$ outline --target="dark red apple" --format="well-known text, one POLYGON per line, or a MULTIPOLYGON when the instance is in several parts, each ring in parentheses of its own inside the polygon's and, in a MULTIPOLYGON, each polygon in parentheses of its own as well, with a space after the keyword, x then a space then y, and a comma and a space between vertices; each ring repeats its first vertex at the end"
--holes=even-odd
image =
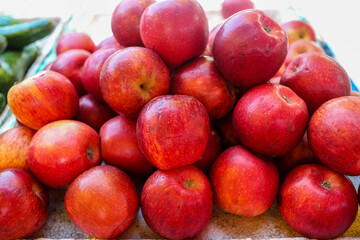
POLYGON ((360 98, 353 96, 346 96, 333 99, 323 104, 312 116, 308 128, 308 136, 309 144, 315 155, 321 162, 334 170, 343 174, 355 176, 360 175, 360 153, 358 150, 360 146, 360 98))
POLYGON ((157 169, 148 161, 140 150, 136 134, 136 120, 125 117, 125 116, 120 115, 111 119, 104 124, 100 130, 101 148, 101 154, 102 158, 106 164, 116 166, 130 175, 143 176, 148 176, 157 169))
POLYGON ((296 231, 309 238, 316 239, 332 239, 341 236, 352 224, 357 216, 358 208, 358 200, 356 191, 351 181, 344 176, 324 166, 316 164, 306 164, 297 167, 288 174, 280 187, 278 199, 278 206, 281 214, 285 221, 296 231))
POLYGON ((234 128, 232 120, 233 112, 232 110, 230 113, 229 113, 224 117, 220 119, 216 122, 216 126, 218 127, 220 134, 222 142, 222 145, 225 149, 232 146, 241 144, 240 143, 240 140, 234 128))
POLYGON ((286 66, 287 66, 298 56, 306 52, 315 52, 324 53, 324 50, 318 45, 314 41, 303 39, 299 40, 298 40, 289 45, 288 53, 284 63, 285 65, 286 66))
POLYGON ((118 47, 120 49, 125 48, 124 46, 120 45, 118 41, 117 41, 113 35, 110 36, 100 41, 100 43, 96 45, 95 50, 94 48, 94 52, 100 49, 100 48, 107 47, 118 47))
POLYGON ((208 43, 206 49, 204 53, 204 55, 213 57, 212 51, 214 39, 216 35, 217 31, 218 31, 222 24, 221 22, 220 24, 218 24, 214 27, 212 29, 209 34, 208 41, 208 43))
POLYGON ((158 170, 148 178, 142 190, 141 197, 141 208, 142 214, 146 223, 154 232, 163 237, 170 239, 190 239, 195 237, 200 234, 210 221, 212 215, 213 203, 211 188, 209 181, 203 172, 194 166, 186 166, 170 170, 158 170))
POLYGON ((81 72, 84 64, 88 57, 91 55, 88 51, 80 49, 71 49, 57 56, 57 57, 51 65, 50 70, 61 73, 69 79, 74 85, 77 91, 79 96, 85 95, 85 90, 81 80, 81 72))
POLYGON ((213 45, 213 55, 215 63, 224 77, 235 85, 241 87, 251 87, 267 81, 279 70, 287 55, 288 45, 286 33, 275 20, 260 10, 255 10, 251 9, 238 12, 225 21, 216 34, 213 45))
POLYGON ((155 0, 122 0, 116 7, 112 14, 111 23, 111 27, 113 34, 116 39, 121 45, 128 46, 144 46, 140 35, 140 20, 142 15, 144 11, 147 7, 155 2, 155 0))
POLYGON ((127 176, 124 172, 113 166, 104 165, 94 167, 86 171, 76 178, 70 185, 66 192, 65 199, 65 206, 67 214, 76 226, 85 233, 97 238, 114 238, 128 229, 134 221, 139 211, 139 196, 135 185, 129 176, 127 176))
POLYGON ((184 62, 192 58, 199 56, 205 51, 208 40, 209 31, 207 18, 203 9, 199 3, 195 0, 167 0, 154 3, 145 10, 141 18, 140 25, 140 34, 145 47, 151 49, 159 55, 169 67, 174 68, 179 66, 184 62))
POLYGON ((57 43, 56 48, 56 54, 59 55, 62 53, 71 49, 82 49, 87 51, 91 53, 94 51, 96 46, 91 38, 87 33, 79 32, 69 32, 61 35, 57 43))
POLYGON ((69 184, 79 175, 83 172, 92 167, 100 164, 100 138, 96 131, 86 124, 72 120, 60 120, 48 124, 37 131, 31 141, 28 154, 28 163, 31 171, 39 181, 48 186, 54 188, 58 188, 65 187, 69 184))
POLYGON ((221 74, 211 59, 205 57, 201 57, 191 61, 186 64, 179 67, 172 73, 170 90, 172 94, 180 94, 192 96, 203 103, 209 115, 210 119, 218 119, 226 115, 234 106, 236 99, 236 93, 234 88, 221 74))
POLYGON ((155 166, 163 170, 166 170, 192 164, 199 160, 206 148, 210 132, 210 124, 208 115, 205 106, 193 97, 184 95, 164 95, 156 98, 146 104, 140 113, 137 122, 137 137, 141 151, 142 151, 147 159, 155 166))
POLYGON ((258 153, 271 156, 281 156, 296 146, 303 136, 305 132, 309 118, 308 111, 305 102, 300 98, 288 87, 277 84, 266 83, 253 88, 244 94, 240 99, 236 105, 233 114, 233 125, 242 144, 251 150, 258 153))
POLYGON ((306 102, 310 115, 312 115, 317 108, 330 99, 343 96, 349 96, 351 92, 351 82, 344 68, 331 57, 326 55, 326 54, 314 52, 308 52, 300 55, 291 62, 287 67, 281 78, 280 84, 284 85, 290 88, 300 97, 306 102))
POLYGON ((289 44, 291 44, 296 41, 302 39, 310 40, 312 41, 316 41, 316 37, 315 32, 312 26, 308 23, 304 21, 300 20, 291 20, 282 24, 281 26, 286 32, 289 40, 289 44))
POLYGON ((279 175, 276 167, 273 162, 268 159, 257 157, 240 145, 227 148, 216 160, 211 168, 210 177, 215 203, 221 209, 226 212, 242 216, 249 218, 257 216, 262 214, 270 208, 274 201, 276 196, 279 184, 279 175))
POLYGON ((44 187, 29 173, 20 169, 8 169, 6 170, 0 171, 0 239, 14 239, 26 237, 40 229, 47 219, 49 206, 49 198, 48 193, 44 187))
POLYGON ((170 80, 169 71, 164 63, 158 55, 152 51, 152 50, 140 47, 129 47, 112 54, 104 63, 100 75, 100 85, 101 91, 106 102, 112 109, 129 117, 136 118, 143 106, 152 99, 157 96, 167 94, 170 86, 170 80))
POLYGON ((117 115, 110 107, 103 103, 99 102, 94 98, 90 95, 83 95, 79 100, 79 110, 75 118, 75 120, 85 123, 94 129, 98 132, 103 124, 109 120, 117 115))
POLYGON ((254 3, 250 0, 224 0, 221 6, 221 12, 224 19, 228 18, 232 15, 240 11, 247 9, 253 9, 254 7, 254 3))

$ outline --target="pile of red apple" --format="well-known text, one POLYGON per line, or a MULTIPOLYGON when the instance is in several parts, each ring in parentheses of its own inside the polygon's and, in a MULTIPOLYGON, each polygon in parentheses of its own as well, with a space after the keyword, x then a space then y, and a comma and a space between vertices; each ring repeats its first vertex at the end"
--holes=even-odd
POLYGON ((291 21, 281 25, 247 1, 226 0, 223 5, 224 22, 209 32, 207 18, 201 6, 194 0, 168 0, 157 2, 150 0, 123 0, 113 12, 111 24, 113 35, 96 46, 88 34, 71 32, 61 36, 56 47, 57 59, 42 71, 13 86, 8 93, 8 103, 20 126, 10 129, 0 136, 0 239, 22 238, 38 230, 46 221, 49 203, 47 188, 68 188, 64 200, 67 213, 73 223, 85 233, 98 238, 113 238, 125 232, 136 218, 140 207, 146 223, 154 232, 163 237, 173 239, 193 238, 202 232, 211 219, 214 202, 223 211, 249 218, 261 215, 270 208, 276 197, 279 210, 283 218, 294 230, 309 238, 334 238, 343 234, 355 220, 358 209, 358 196, 353 184, 345 175, 360 176, 360 97, 351 96, 351 85, 347 73, 334 59, 326 55, 316 43, 315 33, 310 25, 301 21, 291 21), (139 195, 132 177, 142 177, 147 179, 139 195), (234 13, 236 2, 248 9, 234 13))

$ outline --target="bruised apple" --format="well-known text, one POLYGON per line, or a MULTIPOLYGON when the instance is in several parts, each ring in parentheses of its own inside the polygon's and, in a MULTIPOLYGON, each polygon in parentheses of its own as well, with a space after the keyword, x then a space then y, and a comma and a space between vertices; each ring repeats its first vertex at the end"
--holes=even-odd
POLYGON ((59 55, 62 53, 71 49, 82 49, 87 51, 91 53, 94 51, 96 46, 91 38, 87 33, 79 32, 69 32, 60 36, 56 46, 56 54, 59 55))

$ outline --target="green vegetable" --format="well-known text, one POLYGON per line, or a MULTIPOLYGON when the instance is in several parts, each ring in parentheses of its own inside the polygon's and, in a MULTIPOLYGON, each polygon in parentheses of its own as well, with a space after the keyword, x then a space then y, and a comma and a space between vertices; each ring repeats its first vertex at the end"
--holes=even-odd
POLYGON ((14 25, 17 24, 21 23, 21 21, 12 17, 5 15, 0 15, 0 26, 14 25))
POLYGON ((0 93, 0 115, 3 110, 6 104, 6 102, 4 94, 0 93))
POLYGON ((39 47, 33 44, 27 46, 21 51, 7 51, 1 54, 0 55, 0 93, 3 93, 6 97, 8 91, 13 85, 16 82, 22 81, 29 67, 33 63, 37 56, 39 52, 39 47))
POLYGON ((6 49, 7 45, 7 39, 2 35, 0 35, 0 53, 1 53, 6 49))
POLYGON ((15 25, 3 26, 0 27, 0 35, 3 35, 7 40, 9 49, 20 49, 27 45, 40 39, 50 34, 54 30, 55 26, 53 22, 48 19, 40 19, 29 22, 20 23, 15 25))

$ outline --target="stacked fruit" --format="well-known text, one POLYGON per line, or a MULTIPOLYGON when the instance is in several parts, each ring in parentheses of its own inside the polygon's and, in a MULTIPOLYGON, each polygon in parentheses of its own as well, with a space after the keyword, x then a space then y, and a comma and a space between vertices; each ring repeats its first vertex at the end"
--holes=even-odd
POLYGON ((135 220, 140 207, 146 223, 154 232, 165 238, 178 239, 193 238, 202 232, 212 218, 213 202, 223 211, 250 218, 261 215, 269 209, 277 196, 280 213, 290 226, 303 235, 313 238, 333 238, 341 235, 351 226, 357 214, 358 200, 355 188, 349 179, 343 175, 360 175, 359 158, 360 98, 351 96, 350 80, 343 68, 333 59, 322 52, 314 42, 315 35, 308 40, 292 40, 308 36, 311 26, 303 22, 290 22, 281 26, 265 13, 255 9, 243 10, 230 16, 209 34, 207 19, 202 7, 194 0, 168 0, 159 2, 139 0, 123 0, 114 10, 111 23, 113 35, 96 46, 86 33, 67 33, 60 38, 57 45, 57 58, 42 71, 13 86, 8 93, 9 106, 21 125, 3 133, 0 140, 0 238, 16 238, 23 237, 39 229, 46 219, 49 201, 46 190, 39 182, 51 188, 67 188, 64 202, 68 215, 75 225, 87 234, 99 238, 113 238, 126 231, 135 220), (135 175, 146 178, 140 196, 132 179, 135 175))

